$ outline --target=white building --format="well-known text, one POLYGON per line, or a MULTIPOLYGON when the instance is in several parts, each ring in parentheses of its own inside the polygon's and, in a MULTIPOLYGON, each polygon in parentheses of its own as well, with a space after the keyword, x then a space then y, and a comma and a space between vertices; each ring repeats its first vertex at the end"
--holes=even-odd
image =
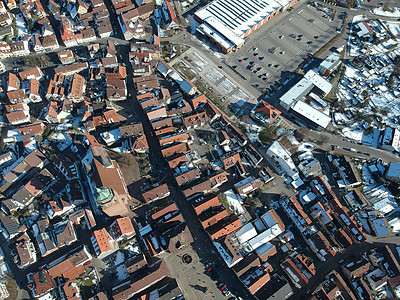
POLYGON ((238 242, 242 244, 253 238, 257 235, 257 231, 253 225, 252 223, 247 223, 247 224, 241 227, 235 234, 236 238, 237 238, 238 242))
POLYGON ((244 39, 274 16, 292 5, 297 1, 283 0, 279 1, 271 0, 215 0, 210 3, 199 10, 195 14, 195 19, 202 24, 198 28, 199 32, 211 38, 222 48, 225 53, 236 50, 244 44, 244 39))
POLYGON ((330 117, 319 111, 308 104, 300 100, 299 100, 292 106, 292 110, 302 117, 305 118, 309 122, 318 130, 322 130, 326 128, 330 122, 331 121, 330 117))
POLYGON ((327 77, 328 76, 339 67, 340 63, 341 63, 340 56, 338 53, 333 53, 325 59, 320 65, 318 69, 320 75, 327 77))
POLYGON ((292 159, 291 158, 291 153, 277 141, 276 141, 271 144, 266 153, 267 157, 271 159, 274 164, 274 166, 278 173, 281 174, 285 173, 290 177, 292 177, 299 173, 292 159))
POLYGON ((280 104, 284 109, 289 110, 296 101, 300 100, 305 96, 312 90, 313 86, 313 84, 308 80, 304 78, 303 78, 297 83, 283 95, 281 96, 280 100, 280 104))
POLYGON ((317 88, 321 91, 323 92, 323 96, 327 95, 331 90, 333 87, 331 83, 312 70, 309 70, 304 76, 304 78, 308 80, 317 88))

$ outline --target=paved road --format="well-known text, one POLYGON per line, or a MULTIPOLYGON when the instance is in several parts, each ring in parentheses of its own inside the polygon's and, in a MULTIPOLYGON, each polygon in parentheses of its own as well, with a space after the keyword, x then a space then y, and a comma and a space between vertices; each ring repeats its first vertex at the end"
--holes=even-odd
POLYGON ((368 146, 349 142, 344 140, 342 137, 327 133, 310 130, 306 133, 307 139, 317 141, 322 141, 322 144, 318 145, 318 148, 327 151, 331 150, 331 145, 339 146, 338 153, 359 157, 368 158, 372 158, 381 159, 386 162, 399 162, 400 158, 396 156, 392 153, 384 150, 378 149, 368 146), (365 155, 355 152, 345 150, 342 148, 353 149, 365 153, 369 153, 369 156, 365 155))

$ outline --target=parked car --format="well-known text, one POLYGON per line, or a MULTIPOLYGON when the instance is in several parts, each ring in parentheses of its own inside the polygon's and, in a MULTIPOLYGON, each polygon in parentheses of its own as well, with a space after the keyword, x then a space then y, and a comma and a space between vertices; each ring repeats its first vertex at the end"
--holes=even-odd
POLYGON ((217 273, 212 267, 208 267, 206 270, 206 271, 211 279, 214 280, 216 280, 218 278, 218 274, 217 273))
POLYGON ((219 290, 223 291, 224 290, 226 289, 226 285, 222 283, 218 283, 218 285, 217 285, 219 290))

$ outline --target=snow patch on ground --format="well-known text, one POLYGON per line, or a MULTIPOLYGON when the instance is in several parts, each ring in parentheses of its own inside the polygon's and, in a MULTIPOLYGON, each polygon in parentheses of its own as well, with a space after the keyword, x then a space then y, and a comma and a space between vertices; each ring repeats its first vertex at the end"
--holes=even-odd
POLYGON ((368 17, 365 15, 357 15, 353 17, 352 23, 357 23, 359 22, 368 20, 368 17))
POLYGON ((232 100, 232 101, 236 102, 240 100, 241 100, 245 101, 249 99, 249 97, 246 93, 241 90, 239 90, 237 91, 230 96, 230 97, 232 100))
POLYGON ((362 141, 363 131, 359 126, 350 126, 342 129, 342 134, 343 136, 356 141, 360 142, 362 141))
POLYGON ((195 51, 194 51, 192 55, 193 56, 192 63, 194 64, 202 70, 203 69, 209 64, 200 54, 195 51))
POLYGON ((391 17, 396 18, 400 17, 400 9, 398 8, 390 8, 394 11, 385 11, 384 12, 383 7, 380 7, 372 9, 372 13, 373 13, 379 16, 391 17))
POLYGON ((315 149, 315 146, 313 144, 309 143, 303 143, 298 147, 298 151, 305 152, 310 152, 315 149))
POLYGON ((214 83, 215 83, 225 77, 219 72, 219 71, 214 68, 211 68, 205 75, 206 78, 210 81, 214 83))
POLYGON ((299 143, 293 134, 291 133, 292 134, 288 134, 287 137, 291 144, 294 145, 298 145, 299 143))

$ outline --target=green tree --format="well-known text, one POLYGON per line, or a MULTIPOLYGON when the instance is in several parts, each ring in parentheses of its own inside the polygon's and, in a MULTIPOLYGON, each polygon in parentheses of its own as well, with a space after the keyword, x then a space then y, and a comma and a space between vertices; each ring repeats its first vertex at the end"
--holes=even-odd
POLYGON ((365 99, 367 98, 369 94, 367 90, 363 90, 361 93, 361 97, 365 99))
POLYGON ((394 74, 391 74, 388 79, 387 84, 387 85, 389 88, 393 88, 394 86, 395 81, 394 80, 394 74))
POLYGON ((276 131, 274 127, 272 126, 266 126, 265 128, 261 130, 258 137, 261 143, 262 142, 263 144, 267 144, 276 139, 276 131))

